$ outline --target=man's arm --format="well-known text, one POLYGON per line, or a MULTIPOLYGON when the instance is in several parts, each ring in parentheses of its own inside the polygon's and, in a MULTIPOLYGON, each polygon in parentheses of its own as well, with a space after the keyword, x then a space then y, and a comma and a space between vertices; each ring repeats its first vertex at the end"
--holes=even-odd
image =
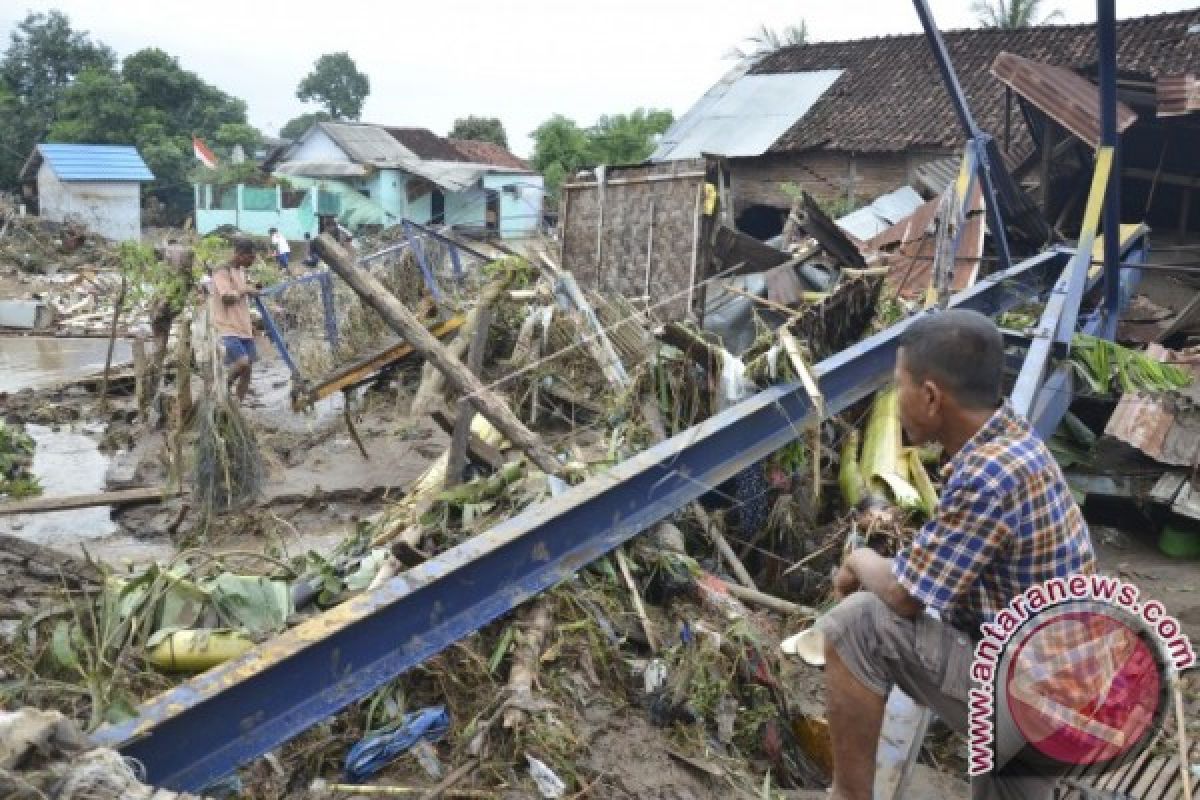
POLYGON ((911 595, 899 582, 892 572, 892 562, 869 548, 855 549, 846 557, 834 581, 834 589, 839 598, 859 588, 876 594, 890 608, 901 617, 912 618, 923 612, 925 605, 911 595))

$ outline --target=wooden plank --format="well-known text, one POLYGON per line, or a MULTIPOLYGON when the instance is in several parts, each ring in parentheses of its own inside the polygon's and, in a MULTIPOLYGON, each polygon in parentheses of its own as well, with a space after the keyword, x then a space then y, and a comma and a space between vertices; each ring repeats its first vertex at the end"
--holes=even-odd
MULTIPOLYGON (((378 371, 396 362, 413 354, 414 348, 407 342, 401 341, 387 347, 336 372, 310 389, 297 394, 293 402, 293 410, 299 410, 341 390, 362 382, 378 371)), ((434 336, 441 338, 461 328, 464 322, 464 317, 456 316, 442 322, 429 330, 434 336)))
POLYGON ((27 513, 40 513, 69 510, 108 505, 121 506, 159 502, 167 498, 181 495, 180 490, 168 490, 162 487, 147 487, 98 493, 57 497, 41 497, 15 502, 0 504, 0 516, 27 513))

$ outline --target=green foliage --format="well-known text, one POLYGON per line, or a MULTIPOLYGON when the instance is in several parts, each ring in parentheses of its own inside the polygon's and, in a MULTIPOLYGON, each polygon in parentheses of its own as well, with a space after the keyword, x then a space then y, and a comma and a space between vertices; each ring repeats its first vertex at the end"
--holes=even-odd
POLYGON ((328 121, 333 119, 327 111, 317 111, 299 115, 288 121, 279 131, 279 137, 284 139, 293 140, 297 139, 307 131, 315 122, 328 121))
POLYGON ((370 84, 368 76, 358 70, 355 63, 345 51, 319 56, 312 71, 299 84, 296 95, 301 101, 321 103, 333 119, 345 119, 356 120, 360 118, 363 103, 370 92, 370 84))
POLYGON ((118 252, 121 270, 128 283, 126 298, 127 304, 132 305, 149 301, 165 301, 172 309, 180 310, 188 300, 188 294, 200 276, 202 267, 198 263, 192 267, 190 273, 186 270, 158 260, 152 247, 137 241, 121 242, 118 252))
POLYGON ((41 487, 36 477, 29 472, 35 447, 33 439, 21 429, 7 424, 0 419, 0 495, 13 499, 19 499, 40 494, 41 487))
POLYGON ((235 146, 240 145, 246 153, 252 153, 262 141, 262 133, 252 126, 243 122, 225 122, 218 127, 214 136, 215 143, 224 150, 231 152, 235 146))
POLYGON ((57 101, 57 117, 45 136, 51 141, 123 144, 134 144, 156 177, 155 186, 179 188, 190 182, 189 172, 194 164, 191 139, 193 134, 227 149, 237 142, 252 148, 260 139, 260 133, 246 123, 244 102, 230 96, 181 67, 177 59, 156 48, 146 48, 125 58, 119 73, 109 66, 84 69, 73 83, 60 91, 57 101))
POLYGON ((1076 332, 1072 340, 1070 362, 1079 378, 1095 395, 1106 396, 1114 386, 1119 393, 1145 392, 1158 393, 1182 389, 1191 383, 1192 376, 1187 370, 1177 365, 1162 363, 1142 353, 1106 340, 1076 332))
POLYGON ((534 169, 543 174, 548 195, 556 200, 559 187, 571 175, 582 167, 597 164, 625 164, 642 162, 654 151, 655 137, 665 132, 674 121, 671 111, 639 108, 628 114, 603 115, 591 128, 582 129, 572 120, 558 113, 540 125, 532 134, 535 144, 532 162, 534 169))
POLYGON ((808 40, 808 29, 805 21, 801 20, 798 24, 786 26, 777 30, 762 24, 756 33, 743 39, 744 46, 735 46, 726 53, 725 57, 738 60, 755 59, 767 55, 785 47, 806 44, 808 40))
POLYGON ((229 161, 221 161, 215 169, 211 169, 197 162, 189 169, 188 180, 194 183, 210 184, 214 186, 235 186, 239 184, 250 186, 263 187, 275 185, 276 181, 270 174, 266 173, 252 160, 236 164, 229 161))
POLYGON ((971 9, 985 28, 1018 29, 1042 25, 1063 19, 1062 10, 1055 10, 1044 16, 1039 14, 1044 0, 974 0, 971 9))
POLYGON ((60 93, 86 70, 111 71, 116 62, 112 49, 90 39, 86 32, 73 31, 66 16, 57 10, 46 13, 28 13, 10 34, 8 46, 0 60, 0 152, 0 186, 14 186, 23 161, 54 119, 56 104, 60 93))
POLYGON ((465 118, 457 118, 448 137, 469 140, 491 142, 506 148, 508 147, 507 135, 500 119, 492 117, 479 117, 471 115, 465 118))

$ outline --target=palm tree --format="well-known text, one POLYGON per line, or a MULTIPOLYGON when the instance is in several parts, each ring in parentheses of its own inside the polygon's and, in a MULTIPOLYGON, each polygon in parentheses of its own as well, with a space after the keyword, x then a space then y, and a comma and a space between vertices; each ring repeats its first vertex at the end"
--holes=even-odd
POLYGON ((1039 19, 1039 12, 1043 0, 974 0, 971 8, 985 28, 1015 29, 1031 27, 1063 19, 1062 10, 1055 10, 1039 19))
POLYGON ((785 47, 806 44, 808 39, 807 24, 802 20, 796 25, 790 25, 778 30, 770 28, 764 24, 760 25, 758 32, 744 40, 746 47, 734 47, 726 53, 725 58, 741 60, 756 59, 785 47))

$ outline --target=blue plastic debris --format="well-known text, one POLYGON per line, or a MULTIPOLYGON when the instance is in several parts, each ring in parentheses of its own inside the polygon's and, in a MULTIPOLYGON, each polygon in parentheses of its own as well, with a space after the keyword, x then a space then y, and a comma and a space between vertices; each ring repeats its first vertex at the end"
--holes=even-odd
POLYGON ((348 752, 344 769, 347 780, 353 783, 362 782, 377 772, 397 757, 420 741, 434 742, 439 740, 449 731, 450 719, 444 706, 435 706, 407 714, 396 724, 366 736, 348 752))

